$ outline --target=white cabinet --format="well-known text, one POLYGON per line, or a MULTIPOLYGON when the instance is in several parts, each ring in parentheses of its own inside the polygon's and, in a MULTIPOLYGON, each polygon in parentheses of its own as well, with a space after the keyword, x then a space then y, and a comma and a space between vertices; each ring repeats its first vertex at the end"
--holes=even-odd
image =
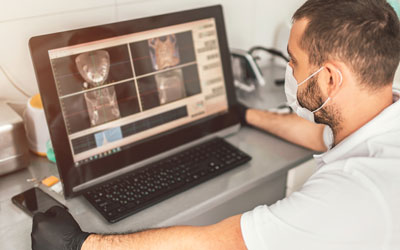
POLYGON ((310 160, 292 169, 288 172, 286 187, 286 196, 290 195, 291 193, 296 191, 299 190, 308 179, 317 169, 317 167, 314 159, 310 159, 310 160))

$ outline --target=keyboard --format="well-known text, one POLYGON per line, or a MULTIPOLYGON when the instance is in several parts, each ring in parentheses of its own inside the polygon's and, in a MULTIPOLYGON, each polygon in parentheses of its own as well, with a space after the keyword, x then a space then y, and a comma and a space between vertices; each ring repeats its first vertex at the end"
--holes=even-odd
POLYGON ((85 193, 84 196, 100 213, 108 222, 113 223, 118 221, 177 194, 241 165, 251 160, 250 156, 227 142, 223 139, 219 138, 215 138, 175 154, 156 162, 152 163, 134 171, 100 185, 85 193))

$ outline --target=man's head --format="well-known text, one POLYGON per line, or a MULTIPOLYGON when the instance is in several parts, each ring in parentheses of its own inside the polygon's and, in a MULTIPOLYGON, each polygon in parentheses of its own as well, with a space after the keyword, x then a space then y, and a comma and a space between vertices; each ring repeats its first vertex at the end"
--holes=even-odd
POLYGON ((315 120, 320 123, 325 123, 335 129, 340 130, 339 126, 343 126, 342 121, 345 117, 343 106, 347 99, 352 96, 356 99, 358 94, 368 92, 371 96, 385 89, 391 89, 395 73, 400 61, 400 26, 398 17, 392 7, 384 0, 309 0, 296 11, 293 17, 293 25, 288 46, 288 50, 291 57, 290 65, 293 69, 295 77, 299 83, 320 68, 325 67, 318 75, 299 87, 298 94, 299 103, 310 110, 316 110, 329 97, 333 98, 328 105, 315 114, 315 120), (334 100, 335 96, 340 94, 341 98, 334 100))

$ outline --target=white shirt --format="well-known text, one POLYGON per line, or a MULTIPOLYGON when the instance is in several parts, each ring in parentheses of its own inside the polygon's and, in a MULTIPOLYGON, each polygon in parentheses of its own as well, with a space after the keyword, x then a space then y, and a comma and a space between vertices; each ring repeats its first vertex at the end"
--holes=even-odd
POLYGON ((241 222, 242 234, 247 248, 251 250, 261 249, 270 250, 387 250, 400 250, 400 102, 396 96, 396 102, 387 108, 376 117, 332 149, 321 155, 314 156, 320 169, 304 184, 301 190, 271 206, 260 206, 242 215, 241 222))

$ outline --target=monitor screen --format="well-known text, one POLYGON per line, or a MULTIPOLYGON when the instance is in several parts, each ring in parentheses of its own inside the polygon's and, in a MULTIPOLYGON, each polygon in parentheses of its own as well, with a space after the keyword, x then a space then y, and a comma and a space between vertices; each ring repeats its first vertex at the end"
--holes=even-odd
POLYGON ((67 198, 78 194, 104 178, 120 172, 162 153, 192 142, 238 124, 239 120, 233 109, 236 102, 228 47, 221 6, 214 6, 204 8, 121 22, 33 37, 29 42, 32 59, 61 179, 64 187, 64 194, 67 198))
POLYGON ((228 107, 215 19, 210 18, 201 20, 86 43, 49 50, 49 55, 58 97, 75 166, 78 167, 83 164, 123 150, 139 141, 203 118, 227 111, 228 107))

